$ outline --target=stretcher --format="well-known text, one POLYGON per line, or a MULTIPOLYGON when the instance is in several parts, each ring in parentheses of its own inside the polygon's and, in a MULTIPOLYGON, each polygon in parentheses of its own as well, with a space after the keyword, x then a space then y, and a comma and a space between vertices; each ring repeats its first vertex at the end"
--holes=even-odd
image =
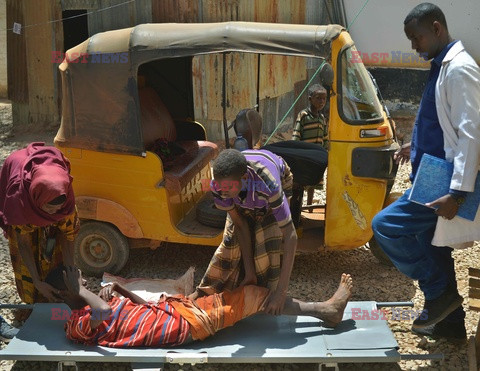
POLYGON ((70 309, 64 304, 51 303, 34 305, 32 313, 17 335, 0 354, 1 360, 44 361, 58 361, 59 369, 66 365, 75 366, 75 362, 130 362, 133 369, 161 369, 165 363, 191 364, 214 363, 313 363, 338 369, 338 363, 358 363, 397 362, 403 359, 442 359, 443 355, 439 354, 419 355, 403 355, 398 352, 398 345, 385 319, 359 319, 358 313, 372 313, 381 306, 390 306, 370 301, 348 302, 342 322, 334 329, 323 327, 321 320, 307 316, 273 316, 259 314, 243 320, 233 326, 220 331, 214 336, 203 341, 168 349, 138 348, 130 349, 80 345, 68 340, 65 335, 64 326, 70 309))

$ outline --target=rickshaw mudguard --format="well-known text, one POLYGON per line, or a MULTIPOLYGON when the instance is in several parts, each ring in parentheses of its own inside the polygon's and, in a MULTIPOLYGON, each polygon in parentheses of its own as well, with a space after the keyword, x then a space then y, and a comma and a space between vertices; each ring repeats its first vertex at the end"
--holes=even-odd
POLYGON ((84 196, 76 196, 76 204, 80 218, 107 222, 112 224, 118 228, 123 235, 130 238, 143 238, 144 236, 139 224, 135 217, 123 206, 115 202, 103 198, 84 196))

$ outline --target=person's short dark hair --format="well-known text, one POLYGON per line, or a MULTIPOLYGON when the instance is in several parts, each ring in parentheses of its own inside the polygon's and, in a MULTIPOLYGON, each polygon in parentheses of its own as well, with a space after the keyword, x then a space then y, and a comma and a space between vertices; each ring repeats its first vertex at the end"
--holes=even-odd
POLYGON ((49 205, 61 205, 65 203, 67 198, 66 195, 61 195, 48 202, 49 205))
POLYGON ((412 9, 406 17, 404 21, 404 26, 410 22, 415 19, 420 23, 426 25, 430 25, 437 21, 441 24, 448 30, 446 19, 444 14, 440 8, 436 5, 431 3, 421 3, 412 9))
POLYGON ((214 162, 213 166, 213 170, 214 178, 219 179, 223 179, 233 177, 239 178, 243 176, 247 171, 247 161, 245 157, 242 153, 237 150, 233 149, 224 149, 218 156, 214 162))
POLYGON ((49 284, 53 287, 58 290, 67 290, 66 283, 65 285, 63 274, 64 269, 65 271, 65 266, 62 264, 60 264, 47 274, 46 279, 45 277, 45 282, 49 284))
POLYGON ((314 93, 318 91, 325 92, 326 94, 326 89, 320 84, 314 84, 310 86, 308 90, 308 97, 314 96, 313 95, 314 93))

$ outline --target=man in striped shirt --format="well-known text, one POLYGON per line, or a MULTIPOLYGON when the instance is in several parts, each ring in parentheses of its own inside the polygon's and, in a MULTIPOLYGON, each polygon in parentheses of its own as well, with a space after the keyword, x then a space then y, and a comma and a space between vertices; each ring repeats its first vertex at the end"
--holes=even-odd
MULTIPOLYGON (((66 268, 61 266, 48 275, 47 282, 61 291, 62 298, 73 311, 65 326, 67 338, 83 344, 116 347, 153 347, 158 348, 183 344, 198 340, 202 340, 224 328, 231 326, 242 319, 264 310, 269 292, 266 288, 250 285, 241 287, 234 290, 203 297, 192 301, 182 295, 172 296, 164 296, 158 303, 149 303, 120 285, 115 284, 102 289, 98 297, 83 286, 81 272, 72 266, 66 268), (112 297, 115 291, 125 298, 112 297)), ((322 320, 325 327, 334 327, 342 321, 344 309, 351 295, 353 284, 351 276, 343 273, 338 289, 330 299, 325 302, 312 302, 308 303, 287 297, 281 314, 292 315, 307 315, 316 317, 322 320)))
POLYGON ((288 166, 282 158, 266 150, 249 150, 241 152, 228 148, 220 153, 213 166, 214 179, 211 186, 216 207, 228 212, 222 243, 217 249, 197 290, 190 298, 194 299, 199 295, 212 294, 246 285, 256 285, 266 287, 271 290, 266 307, 266 313, 276 314, 280 313, 285 299, 295 255, 297 236, 293 224, 287 197, 290 193, 293 182, 293 177, 288 166), (283 251, 282 265, 280 256, 283 251))
POLYGON ((309 107, 299 112, 296 120, 292 137, 292 140, 296 140, 320 144, 323 148, 328 149, 328 130, 325 118, 321 111, 325 107, 327 96, 327 91, 321 84, 314 84, 309 88, 308 93, 309 107))

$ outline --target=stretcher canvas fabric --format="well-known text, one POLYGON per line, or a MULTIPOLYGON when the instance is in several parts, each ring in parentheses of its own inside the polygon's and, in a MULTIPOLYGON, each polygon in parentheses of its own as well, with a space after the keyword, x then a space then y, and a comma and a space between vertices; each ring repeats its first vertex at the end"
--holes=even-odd
POLYGON ((168 363, 171 353, 206 354, 209 363, 295 363, 350 362, 399 362, 400 356, 397 350, 398 345, 385 320, 352 320, 352 307, 367 311, 376 310, 376 302, 349 302, 344 315, 344 322, 334 329, 323 328, 321 321, 313 317, 305 316, 278 316, 258 315, 248 318, 204 341, 167 349, 140 348, 134 349, 124 349, 79 345, 66 339, 63 327, 70 309, 65 304, 35 304, 34 311, 19 333, 0 354, 0 359, 11 360, 52 361, 105 362, 168 363))

